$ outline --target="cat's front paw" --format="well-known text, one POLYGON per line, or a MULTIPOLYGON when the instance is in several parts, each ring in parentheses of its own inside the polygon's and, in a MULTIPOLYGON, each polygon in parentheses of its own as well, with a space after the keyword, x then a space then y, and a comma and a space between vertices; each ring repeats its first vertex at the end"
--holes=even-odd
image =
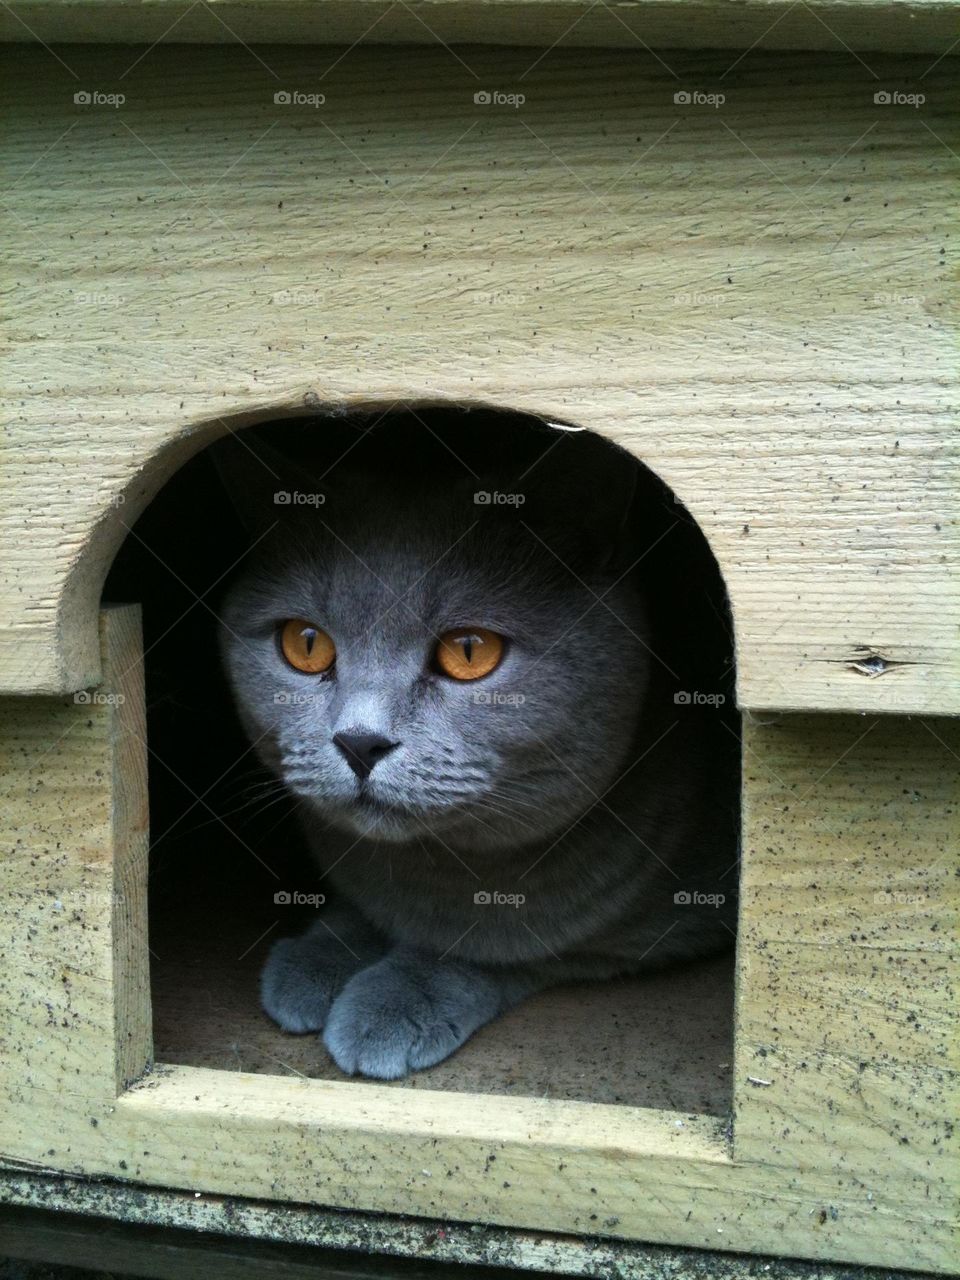
POLYGON ((332 1003, 353 974, 382 955, 383 947, 365 926, 357 925, 350 929, 339 916, 335 921, 335 931, 319 922, 301 936, 281 939, 273 945, 261 974, 260 985, 261 1004, 268 1015, 285 1031, 295 1033, 317 1032, 323 1029, 332 1003))
POLYGON ((346 1074, 360 1074, 379 1079, 397 1079, 442 1061, 468 1039, 472 1032, 496 1015, 502 1002, 496 983, 485 973, 468 965, 454 964, 424 956, 394 954, 352 976, 332 1005, 322 1039, 334 1060, 346 1074))

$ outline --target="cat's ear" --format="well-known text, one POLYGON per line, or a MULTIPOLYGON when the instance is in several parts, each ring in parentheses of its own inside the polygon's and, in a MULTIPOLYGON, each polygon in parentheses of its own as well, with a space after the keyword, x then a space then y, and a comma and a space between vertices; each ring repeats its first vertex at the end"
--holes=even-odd
POLYGON ((524 520, 558 554, 587 569, 615 568, 628 548, 627 533, 636 494, 639 470, 636 462, 626 451, 593 432, 566 430, 556 439, 549 440, 537 458, 515 477, 515 485, 524 502, 517 508, 524 520))
POLYGON ((208 453, 225 491, 243 526, 252 535, 264 534, 285 512, 299 504, 308 503, 315 507, 326 500, 318 480, 313 473, 264 440, 263 435, 254 428, 231 433, 213 445, 208 453))

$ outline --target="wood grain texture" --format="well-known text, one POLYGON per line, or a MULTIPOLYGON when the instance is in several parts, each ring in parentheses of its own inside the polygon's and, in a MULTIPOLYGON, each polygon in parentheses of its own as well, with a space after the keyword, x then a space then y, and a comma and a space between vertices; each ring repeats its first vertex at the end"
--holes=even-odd
POLYGON ((740 700, 745 707, 935 713, 960 712, 957 549, 956 308, 945 270, 955 207, 956 102, 947 60, 770 54, 670 54, 667 67, 647 54, 555 50, 537 62, 521 50, 343 50, 74 47, 57 63, 46 50, 20 49, 8 65, 5 149, 12 178, 14 306, 0 534, 0 688, 22 693, 67 691, 99 680, 95 609, 106 568, 137 513, 184 458, 232 426, 325 405, 443 402, 493 403, 597 428, 636 452, 667 480, 705 530, 728 581, 736 621, 740 700), (923 108, 874 104, 877 89, 924 92, 923 108), (523 107, 474 104, 477 89, 525 93, 523 107), (723 107, 674 103, 679 90, 725 93, 723 107), (324 107, 274 104, 275 92, 326 94, 324 107), (126 94, 122 106, 74 105, 75 92, 126 94))
POLYGON ((958 960, 951 930, 956 904, 958 730, 955 722, 884 717, 786 717, 746 727, 745 830, 733 1143, 717 1117, 625 1106, 440 1091, 158 1065, 124 1089, 110 1004, 141 1045, 147 998, 122 1004, 110 989, 113 947, 107 903, 48 925, 18 904, 60 893, 61 865, 73 865, 88 893, 110 886, 111 734, 95 716, 75 729, 94 733, 71 758, 59 744, 77 704, 30 698, 14 702, 5 740, 5 768, 45 750, 58 764, 49 795, 20 775, 7 808, 12 831, 1 866, 15 962, 4 969, 4 1028, 11 1028, 0 1076, 0 1158, 47 1169, 223 1194, 567 1232, 918 1268, 949 1273, 956 1269, 956 1137, 944 1121, 955 1112, 958 960))
MULTIPOLYGON (((905 1215, 938 1218, 955 1233, 960 1175, 954 1122, 960 1110, 960 953, 957 946, 960 898, 960 726, 951 720, 786 716, 748 726, 744 744, 744 822, 735 1086, 736 1157, 802 1181, 811 1163, 842 1180, 854 1174, 862 1202, 884 1218, 896 1202, 905 1215)), ((827 1221, 841 1209, 826 1205, 827 1221)))
POLYGON ((0 900, 0 1077, 8 1091, 43 1089, 51 1096, 109 1096, 140 1075, 152 1053, 146 922, 147 834, 145 735, 139 609, 126 605, 104 611, 102 633, 105 684, 98 690, 44 700, 3 699, 0 703, 0 846, 4 887, 0 900))
POLYGON ((349 45, 357 41, 381 44, 493 44, 497 45, 644 48, 694 47, 743 49, 753 46, 772 49, 925 51, 940 54, 950 49, 956 38, 957 0, 816 0, 798 5, 784 0, 741 0, 736 5, 719 0, 621 0, 592 4, 587 0, 404 0, 403 5, 384 0, 214 0, 197 5, 185 0, 28 0, 0 12, 0 37, 4 40, 70 42, 80 41, 137 43, 173 38, 179 43, 230 43, 234 41, 349 45))

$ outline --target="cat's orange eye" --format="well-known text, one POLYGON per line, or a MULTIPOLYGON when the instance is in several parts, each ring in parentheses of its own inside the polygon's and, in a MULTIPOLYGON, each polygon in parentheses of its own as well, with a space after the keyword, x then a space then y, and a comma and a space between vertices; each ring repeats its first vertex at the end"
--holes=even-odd
POLYGON ((320 674, 330 669, 334 662, 336 654, 334 642, 327 632, 305 619, 291 619, 282 624, 280 631, 280 644, 283 655, 289 664, 299 671, 309 674, 320 674))
POLYGON ((469 681, 483 677, 495 669, 501 661, 504 650, 504 640, 499 634, 483 628, 464 628, 446 632, 440 637, 436 652, 436 662, 441 671, 448 676, 459 681, 469 681))

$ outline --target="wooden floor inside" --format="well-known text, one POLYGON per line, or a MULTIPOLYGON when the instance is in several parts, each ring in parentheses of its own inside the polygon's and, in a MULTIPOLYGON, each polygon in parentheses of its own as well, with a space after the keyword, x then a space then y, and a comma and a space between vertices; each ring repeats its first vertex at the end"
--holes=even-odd
MULTIPOLYGON (((573 985, 541 993, 477 1033, 453 1058, 394 1086, 567 1099, 723 1115, 729 1110, 732 1053, 733 954, 664 973, 606 983, 573 985)), ((184 920, 151 928, 155 1051, 156 1061, 259 1073, 347 1080, 330 1059, 318 1037, 286 1035, 263 1013, 258 1003, 257 978, 273 935, 250 949, 251 933, 244 920, 219 919, 191 926, 184 920)))

